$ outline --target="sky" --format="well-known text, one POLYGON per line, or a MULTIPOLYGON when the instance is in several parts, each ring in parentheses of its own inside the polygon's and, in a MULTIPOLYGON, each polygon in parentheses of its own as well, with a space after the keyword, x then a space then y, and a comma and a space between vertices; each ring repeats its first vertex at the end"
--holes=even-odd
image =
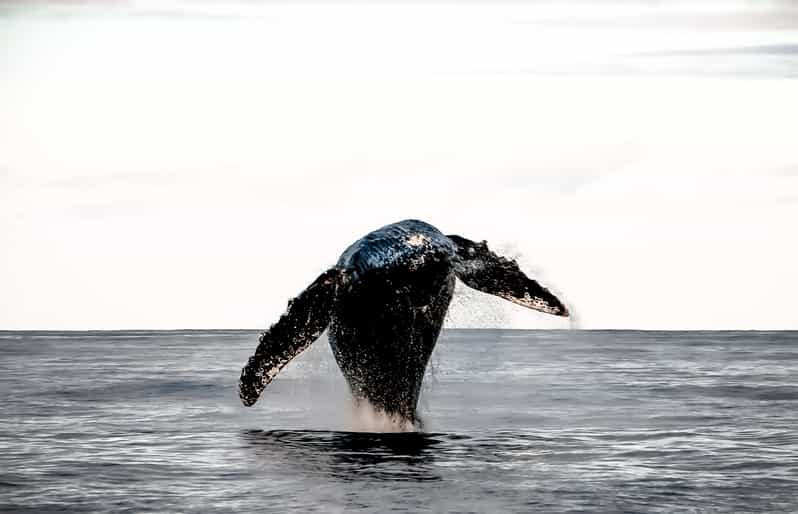
POLYGON ((0 329, 263 328, 355 239, 382 225, 411 217, 428 221, 445 233, 486 241, 497 251, 517 258, 525 271, 562 296, 575 315, 573 320, 550 317, 460 287, 447 325, 459 327, 661 329, 798 329, 793 297, 798 287, 798 138, 798 7, 788 2, 474 2, 297 2, 3 2, 0 12, 0 329))

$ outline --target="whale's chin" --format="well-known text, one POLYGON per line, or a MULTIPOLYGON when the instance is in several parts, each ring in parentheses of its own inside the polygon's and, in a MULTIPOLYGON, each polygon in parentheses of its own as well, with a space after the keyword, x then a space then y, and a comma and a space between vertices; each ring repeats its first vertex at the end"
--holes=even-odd
POLYGON ((349 419, 349 429, 354 432, 387 433, 401 433, 416 432, 421 428, 419 420, 413 421, 398 414, 389 413, 373 405, 366 399, 353 399, 349 419))

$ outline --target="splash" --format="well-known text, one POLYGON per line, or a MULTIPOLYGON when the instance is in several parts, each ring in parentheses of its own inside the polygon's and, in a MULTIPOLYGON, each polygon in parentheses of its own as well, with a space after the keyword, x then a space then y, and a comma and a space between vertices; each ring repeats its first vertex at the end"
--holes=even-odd
POLYGON ((500 298, 484 294, 468 287, 458 280, 455 285, 455 292, 446 314, 444 324, 444 328, 496 328, 509 326, 509 311, 507 307, 507 301, 500 298))
POLYGON ((574 330, 578 330, 582 328, 582 324, 580 318, 576 313, 574 308, 572 304, 569 304, 568 306, 570 314, 569 319, 569 329, 574 330))
POLYGON ((365 399, 350 402, 349 430, 356 432, 402 433, 417 431, 417 427, 409 420, 400 416, 389 414, 382 410, 375 407, 365 399))

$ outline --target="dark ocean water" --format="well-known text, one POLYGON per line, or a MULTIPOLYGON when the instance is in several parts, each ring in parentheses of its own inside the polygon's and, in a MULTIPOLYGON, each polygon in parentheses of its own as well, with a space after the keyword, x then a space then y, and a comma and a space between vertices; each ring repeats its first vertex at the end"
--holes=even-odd
POLYGON ((236 383, 241 366, 257 342, 253 331, 127 332, 0 332, 0 511, 347 512, 351 511, 514 512, 798 512, 798 332, 693 332, 448 330, 439 342, 421 402, 427 432, 408 434, 353 433, 346 388, 324 339, 284 370, 255 407, 246 410, 237 400, 236 383))

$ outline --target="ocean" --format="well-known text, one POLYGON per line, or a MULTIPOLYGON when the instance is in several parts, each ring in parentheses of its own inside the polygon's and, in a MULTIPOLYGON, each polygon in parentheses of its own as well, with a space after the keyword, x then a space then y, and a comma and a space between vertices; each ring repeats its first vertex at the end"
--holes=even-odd
POLYGON ((256 345, 257 331, 0 332, 0 512, 645 512, 798 512, 798 332, 684 332, 476 330, 450 329, 443 332, 430 364, 420 404, 425 429, 416 433, 358 433, 345 385, 324 337, 285 369, 253 408, 242 407, 235 387, 241 367, 256 345))

